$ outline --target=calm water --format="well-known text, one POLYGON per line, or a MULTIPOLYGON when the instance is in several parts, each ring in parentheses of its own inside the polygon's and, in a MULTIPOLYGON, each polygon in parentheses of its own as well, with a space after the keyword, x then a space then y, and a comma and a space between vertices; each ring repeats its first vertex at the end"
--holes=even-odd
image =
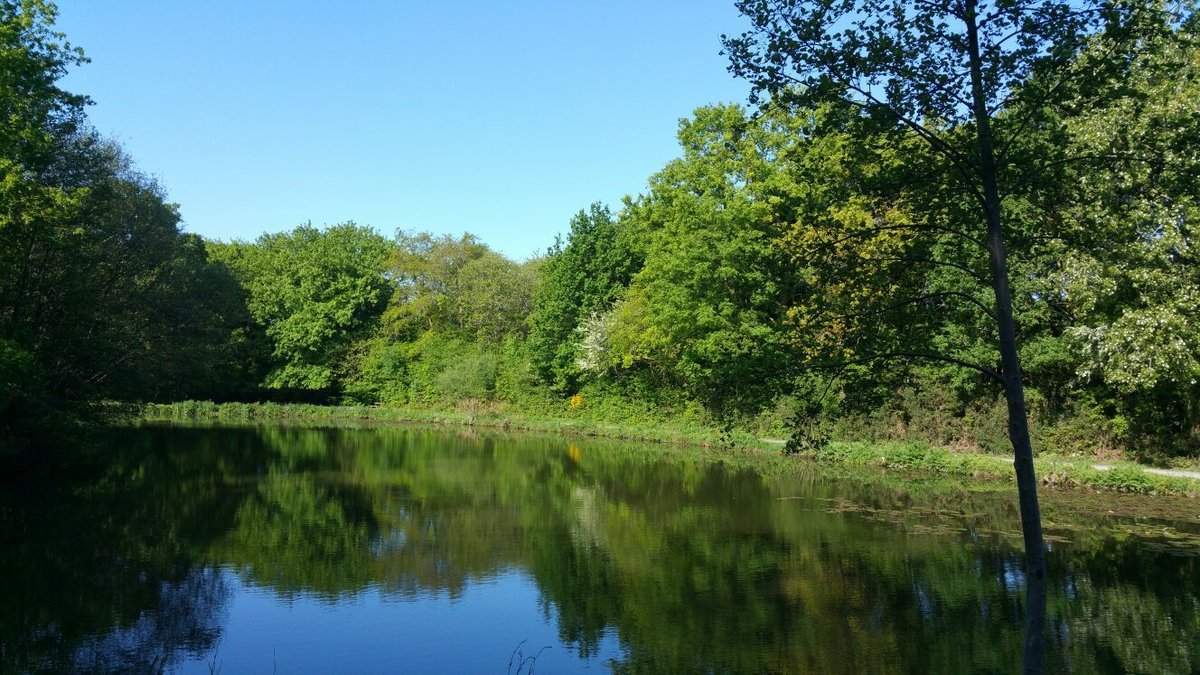
MULTIPOLYGON (((826 477, 810 467, 779 478, 678 457, 665 461, 642 449, 545 437, 439 432, 399 427, 339 428, 151 428, 117 430, 94 458, 71 472, 4 482, 0 514, 0 671, 325 672, 525 672, 675 672, 966 673, 1016 672, 1020 661, 1022 578, 1015 501, 1007 491, 969 492, 941 483, 826 477)), ((1200 504, 1059 493, 1044 500, 1050 548, 1050 661, 1055 672, 1200 673, 1200 504)))

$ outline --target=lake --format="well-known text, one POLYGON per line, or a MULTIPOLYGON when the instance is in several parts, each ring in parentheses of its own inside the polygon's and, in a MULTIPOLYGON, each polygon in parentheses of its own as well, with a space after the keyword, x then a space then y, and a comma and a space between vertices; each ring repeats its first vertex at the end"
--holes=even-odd
MULTIPOLYGON (((1005 485, 964 488, 945 480, 919 480, 805 464, 759 472, 750 459, 723 465, 697 452, 558 437, 391 426, 144 427, 113 430, 64 467, 4 481, 0 509, 0 671, 235 673, 372 672, 567 673, 571 672, 1010 673, 1020 670, 1023 577, 1015 488, 1005 485)), ((1093 673, 1200 673, 1200 508, 1195 500, 1052 491, 1042 495, 1049 549, 1049 663, 1054 672, 1093 673)))

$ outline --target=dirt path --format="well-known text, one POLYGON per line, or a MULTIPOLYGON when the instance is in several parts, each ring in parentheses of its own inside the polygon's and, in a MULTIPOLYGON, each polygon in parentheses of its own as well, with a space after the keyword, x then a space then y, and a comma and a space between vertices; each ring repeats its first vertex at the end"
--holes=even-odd
MULTIPOLYGON (((1176 470, 1147 467, 1141 467, 1144 472, 1159 475, 1180 478, 1187 478, 1200 480, 1200 472, 1194 471, 1176 470)), ((1093 464, 1092 467, 1097 470, 1104 471, 1112 469, 1113 465, 1099 464, 1093 464)))

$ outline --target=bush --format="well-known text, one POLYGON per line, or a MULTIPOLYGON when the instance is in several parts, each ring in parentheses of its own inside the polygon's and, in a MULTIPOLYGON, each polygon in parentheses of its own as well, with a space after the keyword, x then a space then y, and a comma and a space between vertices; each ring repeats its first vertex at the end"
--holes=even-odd
POLYGON ((473 399, 484 400, 493 398, 496 388, 498 369, 498 359, 495 353, 481 350, 467 355, 463 358, 451 364, 435 377, 436 389, 443 398, 451 400, 473 399))
POLYGON ((938 473, 944 472, 950 465, 950 452, 943 448, 935 448, 921 442, 905 442, 889 446, 885 452, 886 461, 887 465, 906 469, 914 469, 938 473))
POLYGON ((1146 493, 1153 491, 1154 487, 1154 482, 1151 476, 1141 469, 1133 466, 1116 466, 1106 471, 1097 471, 1089 482, 1096 486, 1104 488, 1123 492, 1146 493))
POLYGON ((560 395, 556 394, 546 385, 541 382, 531 358, 521 342, 511 336, 501 344, 497 354, 497 367, 495 393, 497 399, 514 404, 520 409, 530 413, 551 414, 560 395))
POLYGON ((362 404, 382 403, 399 404, 407 401, 409 388, 409 364, 411 357, 411 351, 408 344, 390 341, 385 338, 377 338, 363 344, 363 352, 354 372, 347 379, 344 393, 347 402, 362 404))

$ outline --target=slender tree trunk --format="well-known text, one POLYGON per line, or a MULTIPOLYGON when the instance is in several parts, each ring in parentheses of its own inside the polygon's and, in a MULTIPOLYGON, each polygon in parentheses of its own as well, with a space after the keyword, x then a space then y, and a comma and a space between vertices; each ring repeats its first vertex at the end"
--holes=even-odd
POLYGON ((987 239, 993 287, 996 299, 996 319, 1009 419, 1009 435, 1012 444, 1025 551, 1026 623, 1023 657, 1024 672, 1041 674, 1045 671, 1046 566, 1045 552, 1019 355, 1017 349, 1008 272, 1000 214, 1000 201, 989 113, 985 101, 976 19, 976 0, 964 0, 973 100, 973 111, 976 123, 984 206, 987 223, 987 239))

